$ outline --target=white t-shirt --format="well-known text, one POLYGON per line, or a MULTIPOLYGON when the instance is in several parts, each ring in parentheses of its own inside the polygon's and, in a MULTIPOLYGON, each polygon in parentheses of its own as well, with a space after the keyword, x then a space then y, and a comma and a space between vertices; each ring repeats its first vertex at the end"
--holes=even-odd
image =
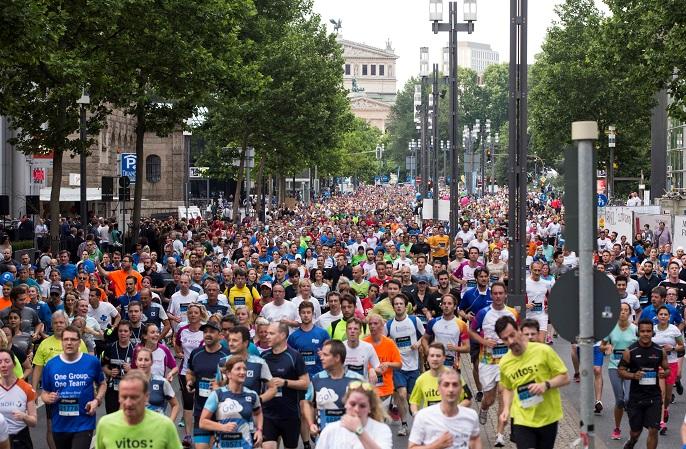
MULTIPOLYGON (((337 421, 326 425, 317 442, 317 447, 329 449, 364 449, 358 436, 341 426, 341 422, 337 421)), ((373 438, 377 445, 382 449, 392 449, 393 445, 391 430, 388 425, 374 420, 368 417, 367 423, 364 427, 367 434, 373 438)))
POLYGON ((534 308, 529 310, 528 313, 536 315, 541 315, 546 314, 545 309, 546 302, 550 284, 542 279, 535 281, 530 277, 526 277, 526 293, 528 302, 534 304, 534 308))
POLYGON ((484 241, 483 239, 480 243, 478 239, 474 239, 469 242, 468 247, 469 248, 470 248, 474 247, 478 249, 480 254, 480 257, 483 261, 483 257, 486 252, 487 252, 489 247, 488 242, 484 241))
POLYGON ((376 368, 381 364, 374 348, 370 343, 363 341, 359 341, 359 345, 355 348, 351 348, 347 340, 343 342, 346 348, 346 357, 344 365, 349 369, 361 375, 368 380, 369 364, 372 368, 376 368))
POLYGON ((330 324, 334 321, 341 319, 343 316, 341 311, 336 315, 332 315, 330 311, 320 316, 320 317, 315 324, 320 327, 326 330, 330 324))
POLYGON ((640 303, 638 299, 635 295, 631 294, 626 294, 628 295, 624 298, 620 298, 620 303, 625 303, 629 305, 631 309, 632 313, 632 317, 631 315, 632 320, 635 320, 636 311, 640 309, 640 303))
POLYGON ((628 278, 628 281, 626 290, 628 294, 632 294, 633 295, 638 296, 640 290, 638 281, 632 278, 628 278))
POLYGON ((570 269, 576 268, 578 265, 578 259, 575 253, 576 252, 572 252, 571 251, 569 255, 565 255, 563 259, 563 264, 567 266, 570 269))
POLYGON ((472 409, 458 405, 458 413, 452 417, 448 417, 443 414, 440 408, 440 404, 436 404, 420 410, 415 417, 409 438, 410 442, 420 445, 428 445, 434 442, 446 432, 448 432, 453 435, 453 444, 449 448, 468 448, 470 439, 479 437, 480 431, 477 412, 472 409))
MULTIPOLYGON (((673 324, 669 324, 665 330, 659 330, 658 325, 655 325, 654 328, 655 335, 652 339, 653 343, 662 346, 667 344, 673 347, 676 345, 676 339, 682 335, 679 329, 673 324)), ((667 351, 667 359, 668 363, 675 363, 678 359, 677 354, 675 350, 670 350, 672 351, 667 351)))
POLYGON ((184 296, 180 291, 174 293, 171 298, 169 309, 168 308, 169 313, 181 318, 181 323, 178 323, 172 320, 172 326, 176 332, 180 324, 184 322, 186 321, 188 305, 197 301, 199 294, 193 290, 189 290, 188 294, 184 296))
POLYGON ((270 322, 277 322, 283 319, 292 320, 300 322, 300 319, 297 307, 290 301, 285 301, 281 306, 277 305, 273 302, 267 303, 259 314, 270 322))
MULTIPOLYGON (((9 428, 6 420, 3 415, 0 414, 0 442, 4 442, 8 441, 9 437, 9 428)), ((389 434, 389 439, 390 437, 390 428, 389 430, 387 425, 386 427, 389 434)), ((391 448, 392 444, 388 446, 383 446, 386 447, 391 448)))
MULTIPOLYGON (((417 318, 415 318, 417 328, 413 323, 412 319, 406 316, 404 320, 398 322, 395 318, 390 321, 390 331, 386 333, 394 342, 398 348, 401 355, 402 363, 401 371, 411 371, 419 369, 418 364, 419 356, 418 349, 410 349, 417 341, 417 331, 421 335, 425 333, 423 323, 417 318)), ((384 327, 385 334, 388 327, 388 325, 384 327)))
POLYGON ((118 313, 115 307, 111 303, 101 301, 96 309, 92 308, 89 304, 88 316, 92 317, 98 321, 98 323, 102 329, 107 329, 108 325, 112 324, 118 313))

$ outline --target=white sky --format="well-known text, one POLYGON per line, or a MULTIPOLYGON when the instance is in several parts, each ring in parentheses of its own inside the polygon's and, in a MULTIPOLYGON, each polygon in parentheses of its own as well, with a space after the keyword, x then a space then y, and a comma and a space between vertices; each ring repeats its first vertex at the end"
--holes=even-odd
MULTIPOLYGON (((331 32, 333 28, 329 19, 342 19, 342 34, 345 39, 365 43, 376 47, 385 48, 386 42, 390 38, 398 58, 396 72, 398 81, 396 89, 401 90, 406 80, 419 71, 419 46, 430 46, 430 62, 441 64, 442 47, 447 46, 448 33, 433 34, 428 18, 429 0, 315 0, 314 9, 320 16, 331 32)), ((500 62, 509 62, 509 0, 477 0, 477 20, 474 34, 459 33, 458 39, 490 44, 495 51, 499 52, 500 62)), ((528 27, 528 62, 533 64, 535 54, 539 52, 547 29, 557 17, 554 12, 554 8, 561 0, 529 0, 528 27)), ((462 21, 462 1, 458 1, 458 20, 462 21)), ((447 21, 448 9, 448 0, 444 3, 444 20, 447 21)), ((595 0, 598 7, 607 12, 602 0, 595 0)))

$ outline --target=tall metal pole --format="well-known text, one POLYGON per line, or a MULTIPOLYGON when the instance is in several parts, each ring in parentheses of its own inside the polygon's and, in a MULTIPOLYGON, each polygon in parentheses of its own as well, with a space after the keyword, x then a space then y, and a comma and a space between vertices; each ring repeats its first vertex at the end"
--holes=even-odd
POLYGON ((423 198, 426 198, 428 193, 428 184, 430 171, 429 170, 429 147, 428 143, 429 139, 428 132, 428 95, 425 95, 426 89, 428 82, 428 77, 422 75, 422 90, 421 119, 422 123, 421 136, 422 173, 422 194, 423 198))
POLYGON ((438 78, 439 80, 438 64, 433 64, 433 87, 432 91, 433 99, 432 127, 433 141, 432 149, 433 155, 433 219, 434 223, 438 223, 438 211, 439 203, 438 198, 439 194, 438 171, 438 148, 439 144, 438 137, 439 92, 438 78))
POLYGON ((87 137, 86 132, 86 112, 85 103, 81 103, 80 108, 80 139, 82 146, 82 150, 80 156, 80 211, 82 227, 85 236, 88 220, 87 193, 87 165, 86 142, 87 137))
POLYGON ((526 281, 525 277, 526 255, 526 219, 527 175, 526 171, 527 155, 527 18, 528 0, 510 0, 510 44, 508 117, 509 121, 509 157, 508 162, 509 172, 508 249, 509 253, 508 276, 509 303, 521 312, 525 312, 526 281))
POLYGON ((485 197, 486 193, 486 151, 485 142, 486 138, 485 127, 485 121, 481 128, 481 139, 482 149, 480 157, 481 161, 481 198, 485 197))
POLYGON ((594 185, 593 146, 598 134, 597 122, 572 122, 572 140, 577 143, 578 155, 578 194, 579 280, 579 302, 580 316, 578 344, 580 351, 581 379, 580 389, 581 397, 580 403, 581 435, 583 441, 587 437, 587 449, 594 449, 594 414, 592 409, 594 401, 594 396, 593 357, 594 333, 593 329, 594 315, 593 260, 593 243, 595 242, 593 212, 592 208, 588 207, 588 199, 592 197, 594 185))

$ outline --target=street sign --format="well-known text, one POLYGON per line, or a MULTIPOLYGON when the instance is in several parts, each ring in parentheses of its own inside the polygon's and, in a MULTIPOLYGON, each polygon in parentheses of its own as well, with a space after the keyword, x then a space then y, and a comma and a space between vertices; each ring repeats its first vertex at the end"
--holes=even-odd
MULTIPOLYGON (((548 311, 551 323, 562 337, 571 342, 575 342, 579 332, 580 311, 579 306, 579 287, 578 268, 562 275, 556 282, 551 292, 548 304, 548 311)), ((605 338, 612 330, 616 324, 619 317, 620 299, 616 287, 606 274, 594 270, 594 309, 593 336, 595 340, 605 338)))
POLYGON ((189 166, 189 178, 192 179, 200 179, 204 178, 209 170, 209 167, 195 167, 191 166, 190 168, 189 166))
POLYGON ((130 178, 126 177, 127 176, 123 176, 119 178, 118 183, 120 187, 125 188, 130 186, 131 182, 130 178))
POLYGON ((597 206, 601 208, 607 206, 608 202, 609 201, 607 196, 603 194, 597 194, 597 206))
POLYGON ((120 176, 130 178, 131 183, 135 183, 137 162, 136 153, 122 153, 120 161, 120 176))
POLYGON ((547 197, 546 194, 542 193, 539 196, 539 200, 544 203, 547 201, 547 197))
POLYGON ((385 184, 389 182, 389 178, 390 179, 388 175, 383 175, 381 178, 381 182, 385 184))

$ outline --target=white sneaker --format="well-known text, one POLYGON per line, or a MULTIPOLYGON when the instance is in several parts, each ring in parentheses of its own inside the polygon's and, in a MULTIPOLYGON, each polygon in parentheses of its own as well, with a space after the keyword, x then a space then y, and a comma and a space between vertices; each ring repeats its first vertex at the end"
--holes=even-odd
POLYGON ((505 443, 505 440, 503 434, 499 433, 496 436, 496 440, 494 446, 497 447, 504 447, 505 443))

